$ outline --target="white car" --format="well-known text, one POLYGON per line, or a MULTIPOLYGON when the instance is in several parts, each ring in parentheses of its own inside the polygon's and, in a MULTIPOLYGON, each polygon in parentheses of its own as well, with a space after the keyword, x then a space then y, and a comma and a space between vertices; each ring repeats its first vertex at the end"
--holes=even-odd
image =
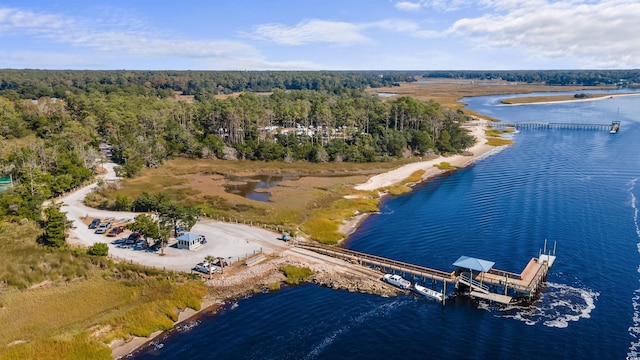
POLYGON ((212 264, 210 264, 206 262, 200 262, 192 269, 206 274, 209 274, 209 267, 211 267, 211 271, 212 273, 216 273, 219 269, 220 268, 212 264))
POLYGON ((101 223, 97 228, 95 231, 96 234, 103 234, 107 232, 107 230, 111 228, 112 224, 113 223, 107 222, 105 223, 101 223))

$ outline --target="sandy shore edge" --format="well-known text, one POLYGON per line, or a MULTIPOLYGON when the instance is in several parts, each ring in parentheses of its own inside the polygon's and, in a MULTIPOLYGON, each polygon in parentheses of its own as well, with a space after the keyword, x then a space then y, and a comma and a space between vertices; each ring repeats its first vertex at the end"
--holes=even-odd
POLYGON ((459 168, 465 167, 502 149, 505 146, 497 147, 486 144, 487 138, 485 134, 486 126, 480 125, 487 123, 476 119, 466 125, 470 132, 477 140, 476 144, 464 152, 468 155, 439 156, 435 158, 405 165, 399 168, 380 174, 371 177, 366 182, 355 187, 356 190, 365 190, 372 191, 400 183, 417 171, 424 170, 425 172, 421 180, 424 181, 431 177, 444 173, 449 170, 441 170, 434 166, 446 161, 452 166, 459 168))
MULTIPOLYGON (((615 98, 617 97, 636 96, 640 96, 640 93, 627 93, 623 94, 617 94, 605 95, 592 98, 579 98, 566 100, 548 101, 534 102, 528 103, 500 104, 500 106, 512 106, 533 105, 556 104, 564 103, 579 102, 597 101, 615 98)), ((599 95, 598 93, 594 95, 599 95)))

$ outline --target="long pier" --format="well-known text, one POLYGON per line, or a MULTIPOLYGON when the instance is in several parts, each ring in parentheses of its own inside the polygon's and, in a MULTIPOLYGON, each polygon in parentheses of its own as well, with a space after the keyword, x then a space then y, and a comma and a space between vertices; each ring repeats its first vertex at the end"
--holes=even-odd
POLYGON ((298 241, 295 245, 321 254, 341 259, 352 263, 381 269, 390 272, 397 272, 402 274, 403 276, 410 275, 427 279, 431 279, 451 283, 457 282, 455 274, 422 266, 399 261, 360 252, 348 249, 315 243, 298 241))
POLYGON ((592 130, 606 130, 613 134, 618 132, 620 127, 620 121, 614 121, 610 123, 582 123, 560 122, 485 122, 487 121, 479 123, 479 125, 490 126, 496 128, 503 128, 526 129, 530 130, 539 129, 569 129, 592 130))
POLYGON ((294 246, 363 266, 380 270, 386 273, 398 273, 405 277, 411 277, 414 283, 424 282, 429 278, 432 282, 432 288, 435 288, 437 283, 442 283, 441 287, 444 300, 446 298, 447 284, 455 284, 456 289, 466 289, 469 296, 506 304, 510 303, 514 297, 531 299, 540 288, 545 280, 549 269, 555 260, 555 246, 553 255, 540 253, 537 258, 532 258, 520 274, 490 268, 494 263, 483 260, 471 259, 491 264, 488 270, 474 272, 473 268, 458 267, 455 271, 449 272, 369 254, 339 247, 304 241, 295 241, 294 246))

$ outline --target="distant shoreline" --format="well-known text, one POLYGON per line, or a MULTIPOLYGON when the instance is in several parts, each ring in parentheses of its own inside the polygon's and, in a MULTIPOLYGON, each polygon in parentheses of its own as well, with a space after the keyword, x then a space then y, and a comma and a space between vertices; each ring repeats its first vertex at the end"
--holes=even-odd
POLYGON ((640 96, 640 93, 626 93, 624 94, 606 94, 602 96, 595 97, 589 98, 578 98, 565 100, 561 100, 553 101, 554 100, 546 101, 533 102, 513 103, 514 104, 501 103, 500 106, 513 106, 532 105, 555 104, 563 103, 580 102, 596 101, 614 98, 618 97, 633 96, 640 96))

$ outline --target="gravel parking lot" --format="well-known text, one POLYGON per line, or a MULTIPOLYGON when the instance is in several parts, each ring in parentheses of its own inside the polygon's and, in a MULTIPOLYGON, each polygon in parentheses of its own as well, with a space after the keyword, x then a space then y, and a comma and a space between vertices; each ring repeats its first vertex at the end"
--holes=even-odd
MULTIPOLYGON (((70 231, 69 243, 86 246, 90 246, 98 242, 107 243, 109 247, 109 254, 118 260, 129 261, 140 264, 180 271, 189 271, 198 263, 203 261, 206 256, 222 257, 234 262, 247 256, 262 251, 269 253, 279 253, 288 249, 289 245, 278 239, 282 234, 255 227, 239 224, 234 224, 212 221, 207 219, 199 221, 189 232, 206 236, 207 243, 193 250, 178 249, 174 246, 166 246, 162 256, 159 251, 153 251, 146 249, 142 246, 123 246, 124 241, 130 233, 128 230, 116 237, 108 237, 104 234, 95 234, 95 229, 89 229, 88 225, 93 218, 99 218, 104 221, 110 220, 114 226, 121 225, 133 220, 139 213, 107 211, 91 208, 84 205, 83 200, 85 196, 96 188, 97 184, 91 184, 72 193, 60 199, 63 204, 61 209, 73 223, 74 228, 70 231)), ((107 174, 102 177, 107 181, 118 181, 113 168, 116 164, 108 163, 103 165, 107 170, 107 174)))

